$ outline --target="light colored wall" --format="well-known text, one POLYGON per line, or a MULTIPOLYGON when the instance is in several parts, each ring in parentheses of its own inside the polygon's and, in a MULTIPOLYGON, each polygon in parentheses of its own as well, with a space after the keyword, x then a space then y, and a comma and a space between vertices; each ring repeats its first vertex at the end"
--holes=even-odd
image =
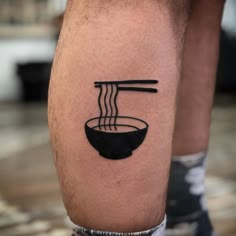
POLYGON ((227 0, 226 3, 224 11, 224 15, 222 25, 224 29, 228 31, 232 34, 236 36, 236 1, 234 0, 227 0))
POLYGON ((19 81, 17 80, 16 69, 16 64, 20 62, 38 61, 45 60, 52 60, 54 54, 56 41, 54 39, 46 38, 39 38, 41 39, 34 38, 28 39, 16 38, 13 39, 0 39, 0 101, 8 101, 17 100, 20 98, 21 92, 19 81))
MULTIPOLYGON (((45 33, 42 35, 40 35, 40 38, 35 37, 31 37, 27 38, 26 36, 22 37, 8 37, 0 38, 0 101, 14 101, 19 99, 21 91, 19 82, 16 75, 16 63, 23 62, 37 61, 46 60, 52 60, 54 54, 56 41, 54 39, 44 35, 48 35, 45 33)), ((48 0, 48 7, 53 11, 55 15, 63 12, 65 8, 66 2, 68 0, 48 0)))

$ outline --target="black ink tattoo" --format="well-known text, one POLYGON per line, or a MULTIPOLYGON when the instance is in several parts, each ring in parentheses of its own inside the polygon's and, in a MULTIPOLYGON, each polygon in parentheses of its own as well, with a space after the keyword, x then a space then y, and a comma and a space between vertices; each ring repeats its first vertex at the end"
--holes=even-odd
POLYGON ((159 82, 156 80, 125 80, 123 81, 107 81, 95 82, 95 87, 101 89, 98 98, 98 104, 100 112, 100 116, 88 120, 85 124, 85 129, 86 135, 90 143, 99 153, 102 156, 109 159, 122 159, 128 157, 132 155, 132 151, 139 147, 142 143, 146 136, 148 128, 148 124, 144 121, 138 118, 131 117, 127 116, 120 116, 117 104, 117 99, 119 91, 132 91, 141 92, 158 93, 157 89, 154 88, 138 87, 131 86, 137 84, 156 84, 159 82))

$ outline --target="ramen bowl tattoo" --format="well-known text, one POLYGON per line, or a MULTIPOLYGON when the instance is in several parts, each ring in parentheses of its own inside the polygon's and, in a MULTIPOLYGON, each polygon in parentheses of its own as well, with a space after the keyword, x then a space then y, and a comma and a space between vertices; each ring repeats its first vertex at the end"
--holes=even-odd
POLYGON ((117 97, 120 91, 133 91, 140 92, 157 93, 157 89, 153 88, 139 87, 132 85, 153 84, 157 84, 158 80, 126 80, 122 81, 109 81, 95 82, 95 87, 101 89, 98 98, 98 104, 100 111, 100 116, 89 119, 85 124, 85 132, 89 142, 99 153, 102 156, 106 158, 116 160, 126 158, 132 155, 132 152, 141 145, 146 136, 149 127, 146 121, 139 118, 126 116, 120 116, 117 104, 117 97))

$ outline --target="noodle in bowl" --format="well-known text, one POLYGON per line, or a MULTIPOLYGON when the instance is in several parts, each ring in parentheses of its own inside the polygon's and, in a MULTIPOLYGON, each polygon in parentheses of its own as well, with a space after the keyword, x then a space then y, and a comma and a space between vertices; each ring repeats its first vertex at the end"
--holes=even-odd
POLYGON ((106 158, 113 159, 122 159, 128 157, 132 155, 132 151, 139 147, 143 141, 146 135, 148 128, 148 124, 144 121, 140 119, 131 117, 123 116, 110 116, 106 117, 96 117, 89 120, 85 123, 85 129, 86 135, 91 145, 98 151, 100 155, 106 158))

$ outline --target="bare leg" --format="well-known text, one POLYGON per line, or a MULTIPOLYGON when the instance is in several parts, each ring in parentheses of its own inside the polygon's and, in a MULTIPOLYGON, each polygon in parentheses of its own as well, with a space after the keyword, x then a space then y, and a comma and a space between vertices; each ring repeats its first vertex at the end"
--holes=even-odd
POLYGON ((180 74, 182 42, 187 14, 187 6, 185 1, 154 1, 150 0, 144 1, 71 1, 68 4, 64 23, 53 66, 49 97, 49 125, 56 166, 67 212, 73 222, 91 229, 125 232, 139 231, 148 229, 160 223, 163 219, 165 212, 165 201, 169 166, 172 149, 172 137, 174 122, 176 89, 180 74), (137 117, 147 122, 149 126, 147 135, 142 145, 128 158, 114 161, 103 157, 90 145, 84 131, 85 121, 100 114, 97 103, 98 97, 98 89, 93 87, 95 81, 105 81, 136 80, 134 79, 153 80, 159 80, 157 94, 130 92, 120 94, 117 101, 120 113, 133 117, 137 117))
POLYGON ((183 155, 205 151, 208 147, 209 131, 211 112, 215 83, 219 49, 220 28, 223 9, 224 4, 224 0, 215 0, 211 1, 201 0, 193 0, 192 13, 188 25, 185 42, 184 52, 183 73, 179 89, 179 93, 173 144, 173 155, 183 155))
POLYGON ((173 227, 175 228, 182 227, 183 223, 189 223, 189 228, 192 228, 192 235, 199 236, 211 236, 213 230, 208 216, 205 202, 204 193, 205 159, 208 147, 209 132, 211 112, 215 83, 217 64, 218 60, 220 27, 224 3, 224 0, 204 1, 206 0, 192 0, 192 12, 190 16, 186 34, 184 50, 183 73, 179 89, 179 94, 173 143, 173 159, 171 168, 167 206, 167 214, 169 218, 169 223, 168 227, 173 227))

